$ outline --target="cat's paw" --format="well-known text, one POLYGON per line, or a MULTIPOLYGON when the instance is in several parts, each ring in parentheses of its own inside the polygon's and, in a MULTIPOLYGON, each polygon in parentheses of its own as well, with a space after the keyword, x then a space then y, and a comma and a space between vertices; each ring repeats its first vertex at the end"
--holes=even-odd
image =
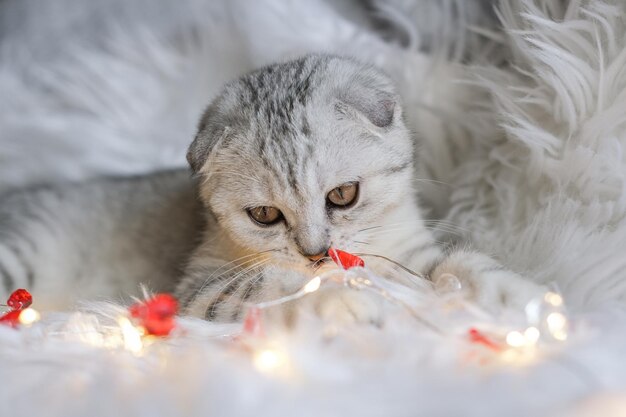
POLYGON ((521 310, 532 300, 543 295, 547 289, 534 283, 524 279, 517 274, 507 270, 503 270, 486 274, 468 277, 466 280, 470 287, 470 293, 476 302, 480 305, 491 310, 497 310, 502 307, 506 307, 521 310))
POLYGON ((366 291, 344 288, 330 288, 316 294, 312 301, 314 310, 317 315, 323 319, 334 323, 345 324, 359 323, 364 324, 381 325, 383 316, 382 311, 383 306, 381 300, 373 294, 366 291))
POLYGON ((523 278, 518 274, 505 268, 489 257, 478 253, 470 252, 458 252, 452 254, 435 269, 431 277, 436 287, 439 282, 450 280, 449 274, 459 279, 463 291, 470 299, 489 311, 498 311, 504 307, 523 310, 530 301, 545 294, 546 288, 523 278))

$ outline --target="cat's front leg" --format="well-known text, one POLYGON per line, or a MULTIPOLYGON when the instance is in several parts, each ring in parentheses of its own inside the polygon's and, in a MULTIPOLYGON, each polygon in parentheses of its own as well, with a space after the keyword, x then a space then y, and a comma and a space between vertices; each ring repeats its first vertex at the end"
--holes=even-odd
POLYGON ((503 266, 489 256, 476 252, 464 250, 456 250, 441 258, 436 264, 429 276, 436 286, 439 281, 446 278, 445 274, 450 274, 459 279, 463 289, 469 296, 473 300, 488 310, 494 311, 503 307, 524 308, 529 301, 546 292, 545 288, 530 281, 503 266))
POLYGON ((309 296, 311 297, 302 304, 306 312, 307 307, 324 320, 342 324, 360 323, 365 324, 382 325, 383 309, 382 300, 376 295, 364 290, 358 290, 350 288, 340 287, 323 288, 316 293, 309 296))

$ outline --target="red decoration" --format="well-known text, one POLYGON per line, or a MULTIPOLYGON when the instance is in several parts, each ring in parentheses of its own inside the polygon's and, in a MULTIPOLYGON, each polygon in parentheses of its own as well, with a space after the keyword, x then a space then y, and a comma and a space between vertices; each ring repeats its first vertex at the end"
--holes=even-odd
POLYGON ((19 324, 19 317, 22 311, 23 310, 32 304, 32 296, 26 289, 18 289, 11 294, 7 301, 7 305, 11 310, 0 316, 0 324, 8 325, 14 328, 19 324))
POLYGON ((481 344, 486 347, 492 350, 497 352, 502 350, 502 347, 498 344, 490 339, 481 332, 475 328, 469 328, 468 334, 470 341, 477 344, 481 344))
POLYGON ((243 329, 246 334, 257 337, 263 337, 264 333, 262 322, 262 313, 260 308, 256 307, 252 307, 248 309, 248 310, 244 319, 243 329))
POLYGON ((10 296, 7 301, 7 306, 12 310, 20 310, 24 309, 28 307, 32 304, 32 296, 27 290, 23 289, 18 289, 13 292, 10 296))
POLYGON ((22 311, 20 310, 13 310, 8 312, 1 316, 0 317, 0 323, 3 324, 8 325, 14 328, 19 324, 19 317, 22 311))
POLYGON ((365 265, 364 261, 360 257, 351 254, 347 252, 332 248, 330 248, 328 252, 333 261, 339 266, 346 270, 355 267, 364 267, 365 265))
POLYGON ((178 310, 178 302, 174 297, 168 294, 156 294, 151 298, 142 302, 136 303, 129 308, 129 312, 133 318, 137 319, 146 330, 148 334, 156 336, 167 336, 175 326, 175 316, 178 310))

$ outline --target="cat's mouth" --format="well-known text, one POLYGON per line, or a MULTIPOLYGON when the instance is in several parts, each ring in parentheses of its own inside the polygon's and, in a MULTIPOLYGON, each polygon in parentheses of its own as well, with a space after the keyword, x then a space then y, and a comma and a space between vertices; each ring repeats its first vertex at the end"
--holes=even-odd
POLYGON ((332 259, 328 256, 324 256, 326 257, 320 258, 320 259, 310 263, 310 267, 316 272, 324 266, 328 264, 330 262, 332 262, 332 259))

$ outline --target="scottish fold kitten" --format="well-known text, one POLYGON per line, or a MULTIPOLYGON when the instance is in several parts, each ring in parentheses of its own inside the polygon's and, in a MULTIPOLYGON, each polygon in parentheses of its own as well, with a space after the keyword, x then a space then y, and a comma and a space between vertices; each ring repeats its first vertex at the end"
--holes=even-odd
MULTIPOLYGON (((326 260, 329 247, 386 256, 433 279, 445 273, 456 274, 477 301, 492 307, 505 303, 523 303, 539 289, 483 254, 462 250, 444 252, 424 225, 413 184, 414 142, 405 126, 399 96, 389 78, 374 68, 341 57, 315 55, 269 66, 230 82, 206 110, 188 154, 193 179, 184 171, 129 179, 110 180, 22 192, 4 198, 0 206, 0 272, 6 292, 23 285, 50 297, 50 292, 64 295, 60 288, 82 288, 81 296, 112 295, 146 281, 156 290, 175 290, 185 313, 211 320, 240 319, 244 302, 266 300, 297 291, 326 260)), ((316 295, 315 307, 320 314, 362 321, 379 321, 380 305, 364 293, 341 289, 316 295)), ((382 262, 375 259, 367 261, 375 269, 382 262)))

